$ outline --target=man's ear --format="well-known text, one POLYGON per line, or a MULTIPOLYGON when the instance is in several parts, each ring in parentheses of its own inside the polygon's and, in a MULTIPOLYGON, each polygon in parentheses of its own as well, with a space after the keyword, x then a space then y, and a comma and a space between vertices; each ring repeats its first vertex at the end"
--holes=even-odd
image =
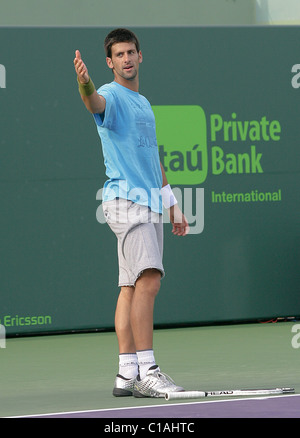
POLYGON ((113 69, 113 66, 112 59, 108 57, 106 58, 106 62, 109 68, 112 69, 113 69))
POLYGON ((139 51, 139 63, 142 63, 143 59, 142 53, 143 52, 139 51))

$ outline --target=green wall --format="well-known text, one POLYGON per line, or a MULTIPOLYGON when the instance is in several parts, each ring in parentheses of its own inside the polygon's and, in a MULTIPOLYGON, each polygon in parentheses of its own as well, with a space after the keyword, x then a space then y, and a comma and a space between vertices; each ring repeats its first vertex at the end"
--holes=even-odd
MULTIPOLYGON (((172 235, 170 225, 165 223, 165 242, 164 261, 167 275, 162 284, 155 311, 155 324, 208 323, 300 315, 299 284, 299 85, 297 61, 298 28, 214 28, 135 28, 141 40, 144 59, 141 69, 141 93, 149 97, 157 116, 158 141, 168 176, 177 192, 189 189, 197 205, 190 235, 182 239, 172 235), (194 169, 188 170, 186 158, 189 152, 194 169), (200 189, 204 189, 204 213, 202 207, 200 189), (196 229, 204 216, 204 230, 196 229)), ((102 43, 109 28, 1 28, 0 33, 0 64, 6 68, 6 88, 0 88, 1 132, 1 271, 0 324, 4 324, 8 334, 87 329, 106 329, 113 326, 114 310, 118 294, 117 277, 116 242, 110 230, 95 218, 100 203, 97 194, 105 179, 100 143, 93 119, 83 106, 79 96, 73 66, 74 51, 79 47, 97 86, 113 79, 105 64, 102 43)))

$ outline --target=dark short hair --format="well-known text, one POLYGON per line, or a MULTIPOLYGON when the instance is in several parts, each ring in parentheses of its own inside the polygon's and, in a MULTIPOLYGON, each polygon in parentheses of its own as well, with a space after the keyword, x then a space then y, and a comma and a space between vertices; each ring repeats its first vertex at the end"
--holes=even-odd
POLYGON ((104 49, 107 57, 111 58, 111 48, 115 43, 126 42, 133 42, 135 45, 138 52, 140 51, 140 44, 138 39, 136 35, 131 31, 127 29, 123 28, 117 28, 109 33, 106 37, 104 41, 104 49))

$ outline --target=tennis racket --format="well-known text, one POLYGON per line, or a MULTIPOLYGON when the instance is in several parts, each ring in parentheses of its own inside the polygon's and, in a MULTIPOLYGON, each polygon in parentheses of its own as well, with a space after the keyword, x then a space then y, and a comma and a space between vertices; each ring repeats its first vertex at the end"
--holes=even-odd
POLYGON ((192 391, 170 392, 165 394, 165 398, 167 401, 177 399, 186 399, 212 397, 223 397, 246 396, 274 395, 281 394, 288 394, 296 392, 293 388, 273 388, 271 389, 236 389, 230 390, 208 391, 192 391))

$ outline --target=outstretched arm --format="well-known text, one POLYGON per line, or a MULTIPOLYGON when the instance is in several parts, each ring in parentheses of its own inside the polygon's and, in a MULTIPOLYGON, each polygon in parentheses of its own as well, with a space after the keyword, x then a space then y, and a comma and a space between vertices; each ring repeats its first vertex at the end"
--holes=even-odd
MULTIPOLYGON (((173 226, 172 230, 173 234, 180 236, 185 236, 189 231, 189 226, 187 221, 185 217, 181 211, 177 203, 175 203, 175 204, 168 208, 167 209, 169 214, 170 220, 173 226)), ((162 175, 162 188, 167 187, 168 183, 166 175, 162 164, 160 163, 162 175)))
POLYGON ((74 65, 78 80, 81 97, 87 109, 93 114, 102 114, 105 110, 105 106, 106 102, 103 96, 100 96, 97 92, 92 82, 88 73, 88 69, 82 59, 79 50, 76 50, 75 55, 74 61, 74 65))

